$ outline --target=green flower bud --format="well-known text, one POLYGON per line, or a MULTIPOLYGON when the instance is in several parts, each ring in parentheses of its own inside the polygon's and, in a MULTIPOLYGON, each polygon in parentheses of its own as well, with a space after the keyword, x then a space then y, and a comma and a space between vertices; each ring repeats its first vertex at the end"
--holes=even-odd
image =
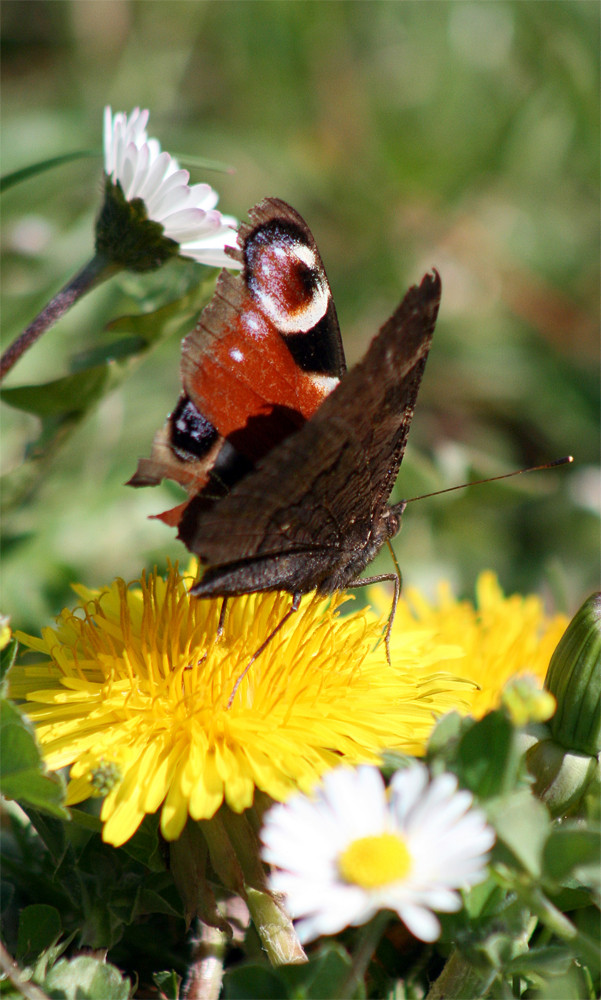
POLYGON ((102 761, 99 766, 92 770, 90 774, 90 780, 95 795, 104 797, 117 785, 121 782, 123 776, 121 769, 116 762, 102 761))
POLYGON ((592 755, 568 751, 552 739, 547 738, 533 743, 526 752, 526 765, 534 780, 533 790, 535 795, 548 806, 553 816, 565 815, 579 804, 598 769, 598 760, 592 755))
POLYGON ((541 690, 536 678, 526 675, 513 678, 505 687, 501 696, 501 703, 508 713, 514 726, 519 727, 527 724, 544 722, 552 717, 556 708, 555 698, 546 690, 541 690))
POLYGON ((551 659, 544 686, 556 697, 557 710, 550 724, 551 736, 560 744, 569 750, 586 755, 596 756, 601 750, 601 592, 591 596, 581 607, 568 626, 551 659))

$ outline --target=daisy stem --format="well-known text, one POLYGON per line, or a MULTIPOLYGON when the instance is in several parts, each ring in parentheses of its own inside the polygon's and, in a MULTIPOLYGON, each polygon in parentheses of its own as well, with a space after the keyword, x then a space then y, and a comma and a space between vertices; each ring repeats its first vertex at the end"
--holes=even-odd
POLYGON ((341 983, 337 991, 333 993, 332 1000, 347 1000, 355 995, 358 985, 364 977, 368 966, 373 956, 390 918, 390 913, 386 911, 381 911, 365 925, 360 933, 358 943, 353 955, 351 968, 341 983))
POLYGON ((528 901, 530 908, 539 919, 551 932, 562 940, 574 944, 578 950, 580 957, 588 964, 594 966, 598 961, 598 942, 591 940, 578 929, 546 896, 542 889, 537 886, 533 886, 531 891, 528 895, 528 901))
POLYGON ((25 352, 84 294, 116 273, 120 268, 100 254, 96 254, 52 299, 21 334, 13 342, 0 357, 0 382, 25 352))

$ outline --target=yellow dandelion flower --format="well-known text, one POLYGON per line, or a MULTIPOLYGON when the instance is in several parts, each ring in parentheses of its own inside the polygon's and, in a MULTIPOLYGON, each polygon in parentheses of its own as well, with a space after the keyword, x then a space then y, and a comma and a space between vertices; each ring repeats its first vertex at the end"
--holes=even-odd
POLYGON ((428 629, 413 629, 407 637, 395 636, 395 665, 389 668, 381 645, 373 650, 383 624, 364 611, 338 616, 342 594, 327 600, 308 596, 247 673, 229 709, 227 700, 250 658, 290 606, 290 595, 277 593, 255 594, 230 600, 223 636, 216 636, 221 601, 198 600, 187 593, 195 574, 180 574, 175 567, 163 578, 154 572, 129 585, 119 579, 101 592, 75 587, 83 603, 76 611, 63 610, 55 627, 43 629, 41 638, 18 634, 21 642, 44 657, 38 663, 17 665, 11 673, 11 696, 24 699, 49 769, 71 765, 67 804, 75 804, 95 794, 106 794, 101 813, 104 840, 118 846, 130 838, 146 815, 161 808, 161 828, 166 839, 178 838, 188 818, 210 819, 224 802, 237 813, 252 805, 255 788, 281 802, 294 790, 309 791, 326 770, 340 764, 377 763, 384 749, 421 753, 436 718, 454 705, 467 686, 441 667, 461 651, 439 647, 428 629))
MULTIPOLYGON (((478 718, 501 705, 501 694, 507 683, 514 678, 529 675, 542 687, 551 656, 568 622, 564 615, 546 616, 542 601, 537 595, 505 597, 493 571, 485 571, 480 574, 476 586, 476 603, 456 600, 447 582, 439 584, 437 601, 431 603, 415 588, 407 587, 404 591, 396 612, 391 638, 391 655, 394 663, 398 643, 403 643, 407 632, 418 625, 430 630, 434 648, 444 643, 455 644, 463 648, 466 657, 458 662, 438 664, 443 669, 453 669, 454 673, 474 682, 476 686, 470 691, 462 693, 462 702, 453 707, 464 713, 466 700, 468 713, 478 718)), ((383 607, 384 595, 374 595, 374 600, 383 607)))
POLYGON ((2 615, 0 613, 0 651, 6 648, 10 641, 12 636, 10 625, 10 620, 8 616, 2 615))

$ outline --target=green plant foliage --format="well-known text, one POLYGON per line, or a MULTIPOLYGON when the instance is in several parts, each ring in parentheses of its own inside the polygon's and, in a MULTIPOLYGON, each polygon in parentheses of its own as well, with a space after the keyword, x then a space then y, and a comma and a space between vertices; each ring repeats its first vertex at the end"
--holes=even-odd
POLYGON ((102 153, 99 149, 95 151, 82 151, 69 153, 41 161, 19 170, 17 170, 0 178, 0 194, 12 187, 62 165, 69 163, 81 158, 91 157, 98 159, 102 153))
POLYGON ((47 774, 36 743, 31 726, 17 708, 4 698, 0 702, 0 737, 2 748, 0 764, 0 790, 6 798, 18 800, 34 807, 46 810, 55 815, 66 818, 67 814, 61 804, 64 798, 64 784, 59 776, 47 774))
MULTIPOLYGON (((600 842, 598 826, 594 821, 587 826, 575 822, 556 825, 544 805, 532 795, 524 764, 517 750, 521 740, 507 718, 502 726, 502 712, 495 712, 476 722, 467 720, 449 741, 443 738, 450 733, 449 720, 444 719, 432 735, 429 750, 433 767, 444 765, 457 773, 462 784, 467 784, 478 797, 497 836, 490 879, 470 891, 466 903, 465 954, 473 969, 481 968, 480 982, 510 982, 513 976, 521 977, 532 987, 556 988, 559 982, 577 980, 574 954, 585 964, 590 981, 599 977, 599 959, 590 926, 574 922, 571 913, 592 910, 598 922, 599 912, 593 901, 598 899, 600 842), (489 768, 479 762, 496 756, 497 741, 500 778, 491 782, 489 768), (507 750, 511 744, 517 749, 508 754, 507 750)), ((444 917, 443 926, 456 940, 457 930, 454 918, 444 917)), ((586 806, 584 801, 580 804, 583 817, 586 806)), ((504 995, 492 990, 490 996, 504 995)))
POLYGON ((60 959, 52 968, 41 985, 50 995, 63 997, 67 1000, 127 1000, 131 993, 131 983, 121 976, 116 968, 92 957, 81 956, 69 961, 60 959))
MULTIPOLYGON (((151 108, 150 131, 191 170, 192 182, 207 180, 220 191, 220 209, 244 218, 249 207, 268 194, 285 198, 305 216, 319 244, 334 294, 349 363, 355 362, 409 285, 435 265, 443 278, 442 307, 395 500, 574 453, 575 465, 409 504, 397 549, 406 582, 433 592, 438 581, 449 578, 458 596, 469 594, 481 569, 494 568, 507 592, 542 592, 552 608, 573 613, 598 582, 599 521, 596 491, 599 457, 599 6, 582 0, 400 3, 378 0, 312 4, 292 0, 214 3, 40 0, 31 19, 17 0, 3 0, 2 337, 4 349, 94 252, 94 224, 102 203, 101 109, 151 108)), ((180 343, 213 292, 216 272, 177 258, 153 274, 119 274, 85 296, 22 358, 2 387, 3 609, 14 627, 38 634, 73 597, 73 581, 96 587, 187 555, 170 530, 148 516, 169 507, 179 492, 172 484, 136 491, 124 487, 179 395, 180 343)), ((433 771, 452 770, 485 811, 497 834, 490 877, 467 894, 462 912, 443 916, 440 942, 423 946, 392 919, 354 995, 399 998, 456 996, 582 1000, 599 996, 599 784, 588 761, 586 787, 559 819, 534 795, 520 734, 503 711, 476 722, 448 715, 433 732, 426 757, 433 771)), ((2 938, 23 979, 53 998, 93 1000, 182 996, 193 951, 183 914, 201 884, 220 907, 227 896, 211 867, 180 896, 155 815, 119 850, 102 843, 98 799, 67 811, 63 777, 46 773, 24 710, 5 700, 0 705, 2 824, 2 938)), ((242 923, 229 949, 221 995, 228 999, 341 997, 361 944, 361 928, 309 946, 307 965, 269 969, 254 931, 242 923)), ((0 654, 1 683, 17 652, 14 640, 0 654)), ((19 987, 2 973, 0 996, 20 997, 19 987)), ((407 763, 401 755, 388 754, 386 774, 407 763)), ((383 555, 372 571, 390 569, 383 555)))

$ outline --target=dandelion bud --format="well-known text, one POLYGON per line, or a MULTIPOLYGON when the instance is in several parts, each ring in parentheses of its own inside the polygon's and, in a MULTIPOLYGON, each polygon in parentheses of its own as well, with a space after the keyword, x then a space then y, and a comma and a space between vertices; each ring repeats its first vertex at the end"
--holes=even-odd
POLYGON ((526 754, 527 768, 534 778, 533 792, 548 806, 553 816, 565 815, 578 805, 598 770, 598 763, 595 757, 591 755, 568 751, 552 739, 534 742, 526 754))
POLYGON ((591 596, 582 606, 572 620, 561 639, 551 659, 545 682, 546 687, 556 698, 557 710, 550 724, 551 733, 554 739, 567 749, 595 756, 601 751, 601 592, 591 596))
POLYGON ((554 815, 564 815, 576 807, 583 797, 598 768, 597 755, 601 748, 601 594, 595 594, 587 600, 574 617, 560 640, 549 665, 545 685, 557 701, 556 713, 538 740, 532 743, 525 755, 528 769, 534 777, 534 791, 547 805, 554 815))

